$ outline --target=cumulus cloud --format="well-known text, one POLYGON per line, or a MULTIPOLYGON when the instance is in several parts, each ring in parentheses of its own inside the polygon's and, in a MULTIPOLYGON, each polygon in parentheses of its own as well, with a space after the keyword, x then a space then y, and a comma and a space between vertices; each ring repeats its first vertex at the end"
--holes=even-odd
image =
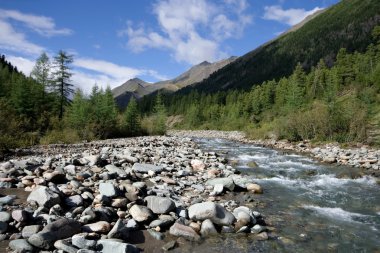
POLYGON ((217 4, 208 0, 160 0, 153 7, 153 11, 157 19, 160 31, 152 31, 148 30, 142 25, 138 27, 133 27, 132 21, 127 23, 127 27, 123 30, 119 31, 119 36, 128 36, 128 48, 137 53, 141 52, 150 48, 169 50, 173 58, 179 62, 185 62, 191 64, 196 64, 204 60, 215 61, 228 55, 221 48, 221 41, 231 38, 238 38, 242 33, 245 27, 252 22, 252 17, 245 13, 248 5, 246 0, 224 0, 224 2, 217 4))
POLYGON ((16 66, 18 70, 22 72, 27 76, 29 76, 35 64, 35 63, 33 60, 22 57, 10 55, 7 55, 6 58, 12 65, 16 66))
POLYGON ((316 12, 323 9, 324 8, 316 7, 311 10, 299 9, 295 9, 293 8, 284 10, 281 6, 277 5, 272 5, 274 6, 268 6, 264 7, 265 12, 263 16, 263 19, 277 21, 292 26, 298 24, 308 16, 315 13, 316 12))

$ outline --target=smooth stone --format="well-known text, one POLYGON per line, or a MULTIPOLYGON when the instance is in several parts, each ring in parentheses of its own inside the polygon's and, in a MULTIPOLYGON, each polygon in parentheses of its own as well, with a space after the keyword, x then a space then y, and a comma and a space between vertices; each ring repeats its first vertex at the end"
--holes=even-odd
POLYGON ((133 219, 137 221, 138 222, 144 222, 152 219, 153 215, 153 213, 148 207, 139 205, 134 205, 129 209, 129 213, 132 215, 133 219))
POLYGON ((121 219, 118 219, 118 220, 112 228, 107 235, 107 238, 127 239, 129 235, 129 231, 128 229, 121 219))
POLYGON ((22 237, 26 239, 30 237, 34 234, 36 234, 40 231, 41 227, 41 225, 28 225, 30 226, 25 226, 22 230, 21 235, 22 233, 22 237))
POLYGON ((235 186, 234 182, 232 178, 215 178, 213 179, 208 179, 210 180, 206 181, 206 185, 209 185, 214 186, 218 184, 222 184, 224 188, 229 189, 227 190, 233 191, 235 187, 235 186))
POLYGON ((81 229, 81 224, 77 221, 70 219, 62 218, 49 224, 44 227, 43 230, 38 233, 31 236, 28 240, 29 243, 36 247, 44 249, 49 249, 53 247, 54 242, 58 240, 63 239, 70 237, 75 234, 79 233, 81 229))
POLYGON ((202 221, 208 219, 209 219, 214 223, 218 225, 232 225, 235 220, 235 219, 234 215, 226 210, 225 208, 218 204, 211 202, 201 202, 203 203, 199 203, 191 205, 188 210, 189 218, 196 221, 202 221))
POLYGON ((169 233, 172 235, 180 237, 184 237, 186 239, 192 241, 197 241, 201 238, 200 237, 191 227, 183 225, 178 223, 174 223, 170 228, 169 233))
MULTIPOLYGON (((8 196, 0 197, 0 205, 9 205, 13 203, 13 202, 16 198, 16 196, 14 195, 6 195, 8 196)), ((7 188, 9 187, 5 187, 3 188, 7 188)))
POLYGON ((200 232, 202 236, 206 236, 216 234, 218 234, 217 230, 216 230, 214 225, 211 220, 207 219, 202 222, 202 223, 200 232))
POLYGON ((118 199, 113 199, 112 202, 111 206, 113 207, 120 208, 126 207, 128 203, 129 202, 127 198, 116 198, 118 199))
POLYGON ((257 184, 251 183, 249 184, 247 184, 247 190, 253 192, 253 193, 262 194, 263 192, 263 190, 261 186, 257 184))
POLYGON ((251 222, 254 223, 256 222, 254 217, 251 214, 251 210, 247 207, 243 206, 239 206, 241 207, 238 207, 233 210, 233 214, 238 222, 243 226, 250 224, 251 222))
POLYGON ((34 247, 30 244, 28 242, 26 239, 18 239, 14 240, 11 240, 9 243, 9 247, 14 251, 12 252, 19 253, 31 253, 35 252, 35 251, 34 247))
POLYGON ((67 253, 77 253, 77 251, 78 249, 70 244, 70 243, 65 240, 58 240, 54 243, 54 247, 59 250, 61 250, 67 253))
POLYGON ((155 239, 158 240, 163 240, 165 236, 164 235, 164 234, 159 232, 152 229, 148 229, 149 234, 155 239))
POLYGON ((112 183, 100 183, 99 186, 99 190, 100 194, 101 194, 108 197, 115 197, 117 195, 117 191, 115 187, 112 183))
POLYGON ((15 221, 20 222, 24 222, 26 221, 28 217, 28 213, 26 211, 22 210, 14 210, 12 213, 12 217, 15 221))
POLYGON ((64 182, 66 179, 66 175, 62 172, 58 171, 54 171, 52 172, 47 172, 43 174, 43 177, 47 182, 60 183, 64 182))
POLYGON ((265 227, 261 226, 258 224, 254 225, 251 229, 251 233, 258 234, 264 231, 265 229, 265 227))
POLYGON ((158 166, 150 164, 148 164, 134 163, 133 167, 132 168, 133 171, 141 173, 149 173, 147 172, 152 171, 156 173, 160 172, 164 169, 163 168, 162 166, 158 166))
POLYGON ((139 252, 138 248, 134 245, 127 243, 125 243, 111 239, 101 239, 103 240, 99 240, 97 244, 99 250, 101 250, 101 252, 108 253, 135 253, 139 252))
POLYGON ((235 231, 233 227, 231 226, 222 226, 221 231, 221 233, 235 233, 235 231))
POLYGON ((35 202, 41 207, 50 208, 56 204, 60 204, 61 200, 59 195, 47 187, 45 186, 37 186, 29 195, 27 199, 27 202, 35 202))
POLYGON ((82 228, 83 231, 86 232, 107 233, 110 231, 111 227, 111 226, 108 222, 104 221, 99 221, 94 223, 84 225, 82 228))
POLYGON ((193 170, 198 171, 204 171, 204 170, 206 166, 204 162, 198 159, 193 159, 195 160, 191 160, 190 165, 191 163, 191 168, 192 166, 193 170))
POLYGON ((164 214, 169 212, 175 209, 175 205, 174 201, 169 198, 154 196, 149 196, 145 198, 145 200, 147 203, 148 208, 152 210, 154 212, 152 213, 160 214, 164 214))
POLYGON ((159 218, 159 219, 152 221, 149 225, 150 228, 161 227, 163 228, 168 227, 173 224, 175 220, 172 216, 168 215, 161 215, 159 218))
POLYGON ((215 187, 214 188, 210 195, 214 196, 217 195, 221 195, 219 194, 223 193, 224 188, 223 184, 217 184, 213 186, 215 187))
POLYGON ((128 227, 126 228, 133 229, 137 229, 138 227, 138 226, 137 222, 133 219, 129 219, 127 222, 126 226, 128 227))
POLYGON ((97 242, 94 240, 87 239, 88 233, 79 233, 81 234, 76 234, 72 236, 72 245, 73 245, 81 249, 95 249, 96 247, 97 242))
POLYGON ((6 223, 10 221, 11 219, 11 214, 7 212, 3 211, 1 211, 0 214, 0 222, 6 222, 6 223))
POLYGON ((267 240, 269 239, 267 238, 269 238, 267 233, 266 232, 262 232, 260 233, 255 235, 254 238, 255 239, 260 241, 267 240))
POLYGON ((75 207, 82 206, 83 204, 83 198, 79 195, 75 195, 73 196, 67 197, 64 201, 67 206, 71 207, 75 207))
POLYGON ((116 174, 121 176, 125 176, 126 175, 126 171, 121 168, 114 166, 116 165, 110 164, 108 165, 106 165, 105 168, 109 173, 116 174))

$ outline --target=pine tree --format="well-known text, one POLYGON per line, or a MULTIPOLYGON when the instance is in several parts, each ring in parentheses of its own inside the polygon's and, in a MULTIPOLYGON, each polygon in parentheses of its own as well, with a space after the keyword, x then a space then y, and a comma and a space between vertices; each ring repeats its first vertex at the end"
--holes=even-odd
POLYGON ((82 139, 88 138, 90 134, 88 129, 90 121, 90 109, 89 104, 87 100, 84 96, 82 90, 78 89, 75 94, 72 102, 70 107, 67 112, 67 120, 70 127, 76 130, 82 139))
POLYGON ((72 75, 70 71, 70 65, 73 61, 73 56, 61 50, 60 49, 57 56, 54 57, 54 64, 55 70, 53 73, 53 78, 54 86, 53 90, 58 94, 59 98, 59 117, 61 120, 63 115, 64 107, 70 103, 70 95, 74 92, 73 88, 73 84, 70 83, 70 79, 72 75))
POLYGON ((162 135, 166 133, 166 122, 167 118, 166 109, 162 101, 162 97, 160 93, 158 93, 156 97, 156 100, 155 105, 153 109, 154 113, 154 132, 157 134, 162 135))
POLYGON ((137 103, 134 97, 132 97, 128 104, 128 105, 124 113, 124 126, 126 130, 126 133, 130 136, 134 136, 138 135, 141 131, 140 121, 140 117, 138 109, 137 103))

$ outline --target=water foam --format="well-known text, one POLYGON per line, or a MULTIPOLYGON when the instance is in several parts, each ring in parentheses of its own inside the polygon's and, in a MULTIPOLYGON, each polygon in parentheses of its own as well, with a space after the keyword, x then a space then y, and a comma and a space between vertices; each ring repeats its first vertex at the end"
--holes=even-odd
POLYGON ((316 179, 307 184, 311 187, 332 186, 342 186, 348 183, 354 183, 372 185, 376 184, 376 180, 372 177, 367 176, 360 178, 355 179, 337 178, 332 174, 322 174, 324 175, 320 175, 313 177, 316 179))
POLYGON ((314 211, 320 215, 325 216, 329 218, 352 222, 359 222, 355 220, 355 218, 359 218, 370 217, 369 215, 366 215, 358 213, 350 212, 346 211, 341 208, 337 207, 332 208, 330 207, 323 207, 311 205, 304 205, 303 208, 306 209, 314 211))

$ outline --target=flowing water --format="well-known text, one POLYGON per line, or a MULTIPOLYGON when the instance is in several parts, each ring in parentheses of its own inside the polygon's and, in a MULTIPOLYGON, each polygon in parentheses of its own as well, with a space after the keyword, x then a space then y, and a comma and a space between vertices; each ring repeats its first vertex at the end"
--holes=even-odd
POLYGON ((375 178, 367 177, 351 179, 357 169, 341 166, 331 166, 319 163, 306 156, 284 152, 262 147, 238 143, 220 139, 196 139, 202 149, 226 154, 229 159, 235 160, 237 164, 236 168, 245 175, 254 178, 264 189, 264 195, 255 195, 259 200, 265 203, 265 207, 258 208, 276 228, 273 238, 267 241, 259 242, 252 241, 249 236, 245 237, 233 236, 207 240, 200 245, 194 247, 189 251, 200 252, 357 252, 380 252, 380 187, 375 178), (248 162, 257 162, 258 168, 249 168, 248 162))

